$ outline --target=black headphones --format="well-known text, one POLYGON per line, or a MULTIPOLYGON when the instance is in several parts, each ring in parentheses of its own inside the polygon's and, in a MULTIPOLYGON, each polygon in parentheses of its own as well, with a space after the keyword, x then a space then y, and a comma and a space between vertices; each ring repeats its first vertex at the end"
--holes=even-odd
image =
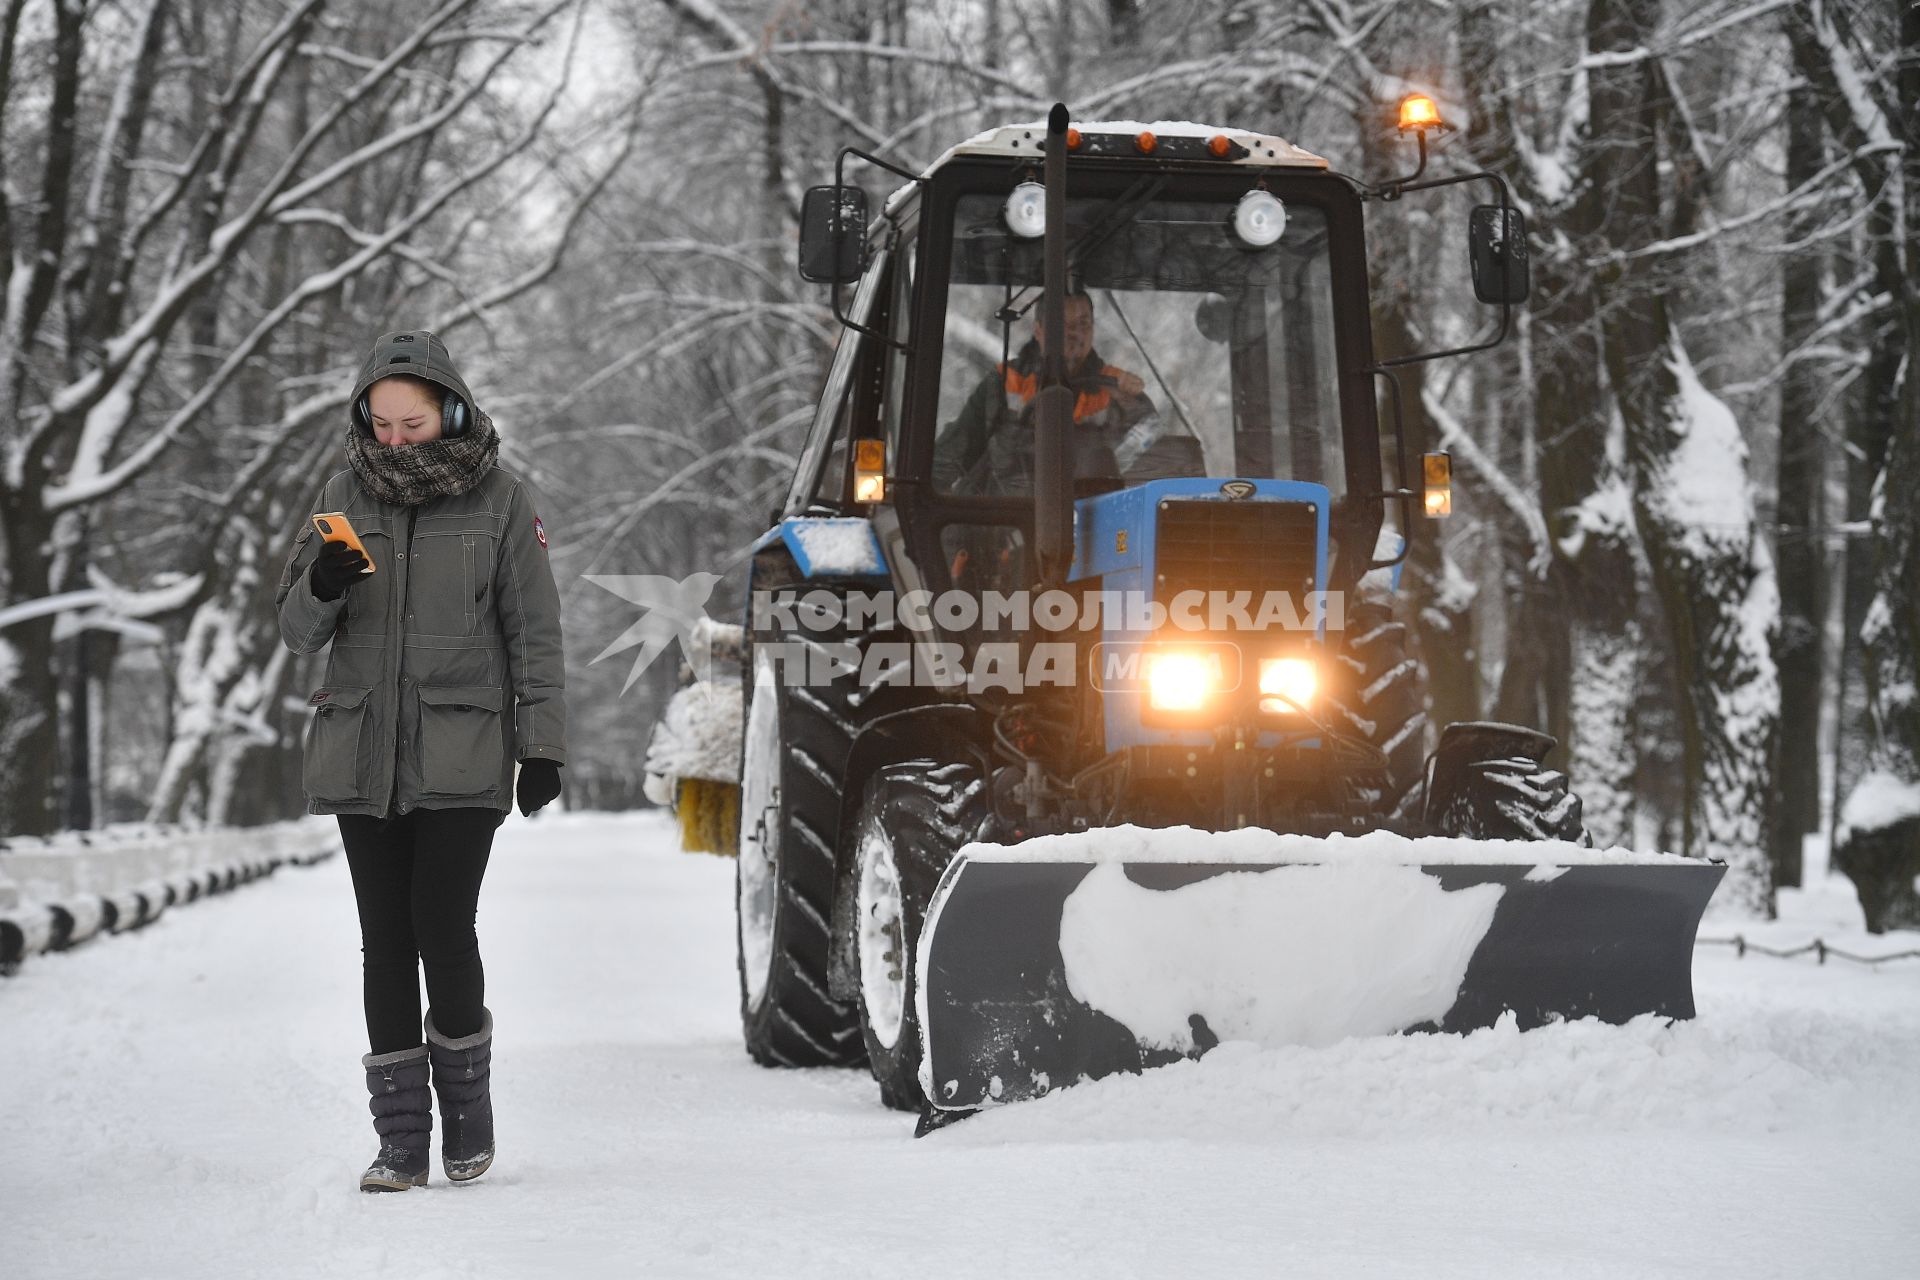
MULTIPOLYGON (((465 434, 472 417, 471 411, 465 400, 453 389, 445 388, 441 403, 442 437, 451 438, 465 434)), ((374 433, 369 404, 370 387, 353 401, 352 418, 355 427, 363 434, 371 437, 374 433)))

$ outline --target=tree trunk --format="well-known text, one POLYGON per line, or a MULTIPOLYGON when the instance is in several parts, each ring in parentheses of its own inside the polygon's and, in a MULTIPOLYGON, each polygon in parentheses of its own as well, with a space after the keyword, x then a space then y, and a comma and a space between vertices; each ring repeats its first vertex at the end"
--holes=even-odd
MULTIPOLYGON (((1685 798, 1681 841, 1685 853, 1727 860, 1731 869, 1723 893, 1747 912, 1770 915, 1773 905, 1766 827, 1780 696, 1770 646, 1779 603, 1771 563, 1754 530, 1744 441, 1730 412, 1701 386, 1671 324, 1666 299, 1672 283, 1652 258, 1615 257, 1596 276, 1606 367, 1625 429, 1634 518, 1668 626, 1680 703, 1685 798)), ((1632 249, 1661 224, 1657 69, 1649 60, 1595 68, 1589 75, 1590 126, 1594 144, 1593 181, 1609 201, 1601 223, 1603 241, 1615 250, 1632 249)), ((1650 47, 1661 15, 1658 0, 1594 0, 1588 15, 1589 48, 1595 54, 1650 47)))
MULTIPOLYGON (((1776 490, 1777 550, 1782 616, 1774 654, 1781 681, 1781 714, 1770 853, 1775 886, 1799 886, 1802 878, 1801 841, 1819 825, 1819 726, 1822 692, 1822 633, 1826 611, 1820 527, 1824 522, 1825 449, 1818 410, 1822 397, 1809 365, 1790 366, 1781 386, 1776 490)), ((1824 265, 1820 253, 1807 248, 1786 254, 1782 262, 1782 360, 1789 363, 1816 329, 1824 265)), ((1815 177, 1823 162, 1822 128, 1813 96, 1805 88, 1790 94, 1787 110, 1786 188, 1792 191, 1815 177)), ((1804 209, 1788 221, 1788 239, 1798 242, 1809 238, 1821 222, 1818 209, 1804 209)))
MULTIPOLYGON (((58 815, 54 802, 53 784, 60 745, 54 670, 53 617, 42 615, 0 631, 0 762, 0 834, 37 835, 56 831, 58 815)), ((23 494, 0 504, 0 544, 4 544, 8 562, 8 600, 25 601, 50 595, 48 572, 52 524, 35 502, 23 494)))
MULTIPOLYGON (((1906 225, 1904 245, 1897 239, 1877 246, 1883 254, 1906 255, 1905 269, 1898 274, 1898 342, 1885 344, 1904 367, 1883 470, 1874 486, 1871 504, 1875 595, 1861 631, 1873 732, 1872 768, 1851 793, 1843 810, 1835 864, 1854 880, 1870 931, 1920 927, 1920 748, 1920 595, 1920 302, 1915 226, 1920 212, 1920 132, 1909 107, 1920 95, 1920 5, 1903 6, 1899 38, 1905 53, 1894 98, 1910 110, 1890 120, 1905 144, 1898 173, 1906 225)), ((1895 230, 1902 228, 1892 201, 1882 200, 1895 230)))
MULTIPOLYGON (((1901 173, 1870 135, 1858 111, 1882 85, 1862 84, 1857 63, 1841 69, 1843 34, 1833 11, 1818 3, 1790 6, 1783 22, 1795 69, 1806 82, 1838 150, 1853 157, 1852 166, 1865 210, 1848 273, 1870 270, 1864 296, 1903 296, 1911 282, 1901 265, 1901 219, 1896 206, 1901 173)), ((1847 406, 1846 521, 1854 526, 1870 521, 1872 489, 1886 467, 1890 439, 1900 412, 1900 374, 1904 343, 1898 314, 1872 319, 1850 338, 1866 349, 1866 361, 1847 406)), ((1843 806, 1839 802, 1871 767, 1877 747, 1865 669, 1869 659, 1860 636, 1877 591, 1874 550, 1857 537, 1847 542, 1843 585, 1841 679, 1834 787, 1836 818, 1843 806)), ((1903 9, 1901 43, 1910 51, 1914 48, 1916 17, 1910 4, 1903 9)), ((1882 112, 1891 128, 1911 131, 1910 110, 1882 112)), ((1915 92, 1915 58, 1908 57, 1902 90, 1915 92)), ((1882 95, 1882 101, 1914 101, 1897 93, 1882 95)), ((1912 139, 1905 148, 1906 163, 1915 163, 1912 139)))

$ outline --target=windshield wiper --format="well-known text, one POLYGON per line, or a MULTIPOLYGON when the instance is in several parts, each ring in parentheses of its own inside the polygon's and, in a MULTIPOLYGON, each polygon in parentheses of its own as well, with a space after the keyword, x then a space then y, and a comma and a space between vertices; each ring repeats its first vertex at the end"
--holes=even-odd
POLYGON ((1184 405, 1165 380, 1157 363, 1140 338, 1111 288, 1103 290, 1107 304, 1111 306, 1171 405, 1190 435, 1196 439, 1200 437, 1184 405))

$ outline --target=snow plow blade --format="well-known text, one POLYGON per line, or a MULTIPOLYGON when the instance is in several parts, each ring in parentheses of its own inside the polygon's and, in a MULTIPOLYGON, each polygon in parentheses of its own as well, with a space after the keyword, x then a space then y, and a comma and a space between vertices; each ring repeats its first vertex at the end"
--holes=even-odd
MULTIPOLYGON (((1337 842, 1313 861, 1291 858, 1210 862, 1046 857, 1048 850, 975 846, 954 861, 933 897, 919 944, 916 997, 925 1046, 920 1078, 936 1115, 1035 1097, 1075 1082, 1198 1056, 1223 1040, 1322 1046, 1353 1035, 1486 1028, 1511 1010, 1522 1029, 1587 1016, 1618 1024, 1642 1014, 1692 1018, 1691 961, 1696 929, 1725 866, 1661 855, 1600 854, 1570 845, 1490 842, 1487 862, 1448 859, 1423 865, 1418 841, 1380 834, 1337 842), (1384 849, 1410 860, 1347 855, 1384 849)), ((1187 844, 1249 836, 1287 842, 1306 839, 1261 833, 1186 834, 1187 844)))

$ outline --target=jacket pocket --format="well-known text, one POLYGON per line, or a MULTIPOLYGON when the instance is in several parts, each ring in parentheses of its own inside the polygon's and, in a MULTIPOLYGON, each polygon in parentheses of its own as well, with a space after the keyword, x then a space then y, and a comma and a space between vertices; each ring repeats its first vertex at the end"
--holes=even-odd
POLYGON ((315 691, 310 700, 314 707, 303 768, 303 786, 311 798, 323 801, 351 801, 363 799, 360 783, 361 742, 366 716, 369 688, 350 686, 325 686, 315 691))
POLYGON ((483 608, 481 578, 491 572, 493 538, 486 532, 473 529, 453 529, 415 535, 408 583, 410 634, 475 635, 483 608))
POLYGON ((502 689, 495 687, 423 686, 419 688, 421 718, 419 737, 422 793, 469 796, 496 790, 504 770, 504 741, 501 723, 502 689))

